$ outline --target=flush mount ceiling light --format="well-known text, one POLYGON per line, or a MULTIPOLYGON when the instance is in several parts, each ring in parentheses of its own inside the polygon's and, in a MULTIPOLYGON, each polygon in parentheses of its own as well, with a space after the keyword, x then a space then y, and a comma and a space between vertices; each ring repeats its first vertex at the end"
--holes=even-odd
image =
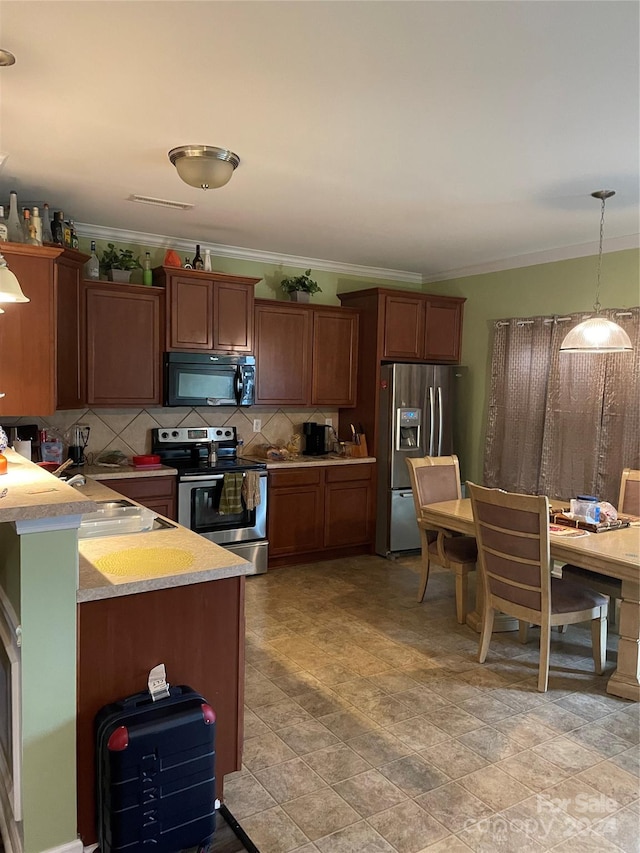
POLYGON ((226 149, 203 145, 187 145, 172 149, 168 154, 170 160, 176 168, 181 179, 191 186, 202 189, 219 188, 228 183, 234 171, 240 163, 240 158, 234 153, 226 149))
POLYGON ((600 315, 601 306, 599 300, 603 244, 605 201, 616 194, 614 190, 602 190, 591 193, 593 197, 601 200, 600 238, 598 260, 596 294, 594 306, 596 316, 582 322, 568 332, 561 345, 560 352, 571 353, 600 353, 629 352, 633 349, 629 336, 620 326, 600 315))
POLYGON ((13 272, 8 267, 5 259, 0 253, 0 303, 26 303, 30 301, 23 293, 17 278, 13 272))
POLYGON ((15 64, 15 56, 11 53, 3 49, 0 49, 0 67, 5 66, 9 66, 15 64))

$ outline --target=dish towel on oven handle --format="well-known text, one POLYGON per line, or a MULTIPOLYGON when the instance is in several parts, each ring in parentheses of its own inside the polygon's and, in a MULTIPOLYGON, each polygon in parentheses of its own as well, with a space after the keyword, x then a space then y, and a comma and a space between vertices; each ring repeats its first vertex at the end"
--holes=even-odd
POLYGON ((254 471, 246 471, 241 488, 241 494, 245 504, 246 509, 250 511, 254 509, 261 503, 260 486, 260 475, 254 471))
POLYGON ((223 484, 219 504, 219 513, 223 515, 230 514, 238 514, 243 511, 241 494, 241 490, 243 477, 242 473, 225 473, 223 477, 223 484))

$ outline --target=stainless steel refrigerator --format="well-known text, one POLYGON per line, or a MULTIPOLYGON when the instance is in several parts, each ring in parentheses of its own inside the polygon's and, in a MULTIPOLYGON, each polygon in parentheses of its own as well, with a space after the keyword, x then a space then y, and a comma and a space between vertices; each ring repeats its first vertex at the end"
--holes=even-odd
POLYGON ((378 460, 378 491, 376 537, 376 552, 383 556, 421 548, 406 458, 413 457, 450 455, 453 451, 453 435, 454 395, 457 367, 423 364, 392 363, 382 365, 380 386, 378 460))

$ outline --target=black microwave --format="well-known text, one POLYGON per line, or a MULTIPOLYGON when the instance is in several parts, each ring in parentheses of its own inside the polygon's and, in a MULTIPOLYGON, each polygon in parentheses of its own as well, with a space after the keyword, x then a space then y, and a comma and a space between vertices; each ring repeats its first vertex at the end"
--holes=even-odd
POLYGON ((216 406, 251 406, 254 401, 255 379, 255 358, 251 356, 231 356, 200 353, 168 352, 164 358, 164 405, 197 407, 216 406))

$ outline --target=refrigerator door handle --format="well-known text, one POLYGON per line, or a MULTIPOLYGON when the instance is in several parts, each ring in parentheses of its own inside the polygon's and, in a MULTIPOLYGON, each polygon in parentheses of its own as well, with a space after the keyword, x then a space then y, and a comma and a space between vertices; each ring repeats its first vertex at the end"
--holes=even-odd
POLYGON ((429 386, 430 418, 429 452, 429 456, 434 456, 434 443, 435 421, 435 405, 434 390, 433 386, 429 386))
POLYGON ((438 386, 437 392, 438 392, 439 421, 438 453, 437 455, 441 457, 442 453, 443 422, 442 390, 442 386, 438 386))

